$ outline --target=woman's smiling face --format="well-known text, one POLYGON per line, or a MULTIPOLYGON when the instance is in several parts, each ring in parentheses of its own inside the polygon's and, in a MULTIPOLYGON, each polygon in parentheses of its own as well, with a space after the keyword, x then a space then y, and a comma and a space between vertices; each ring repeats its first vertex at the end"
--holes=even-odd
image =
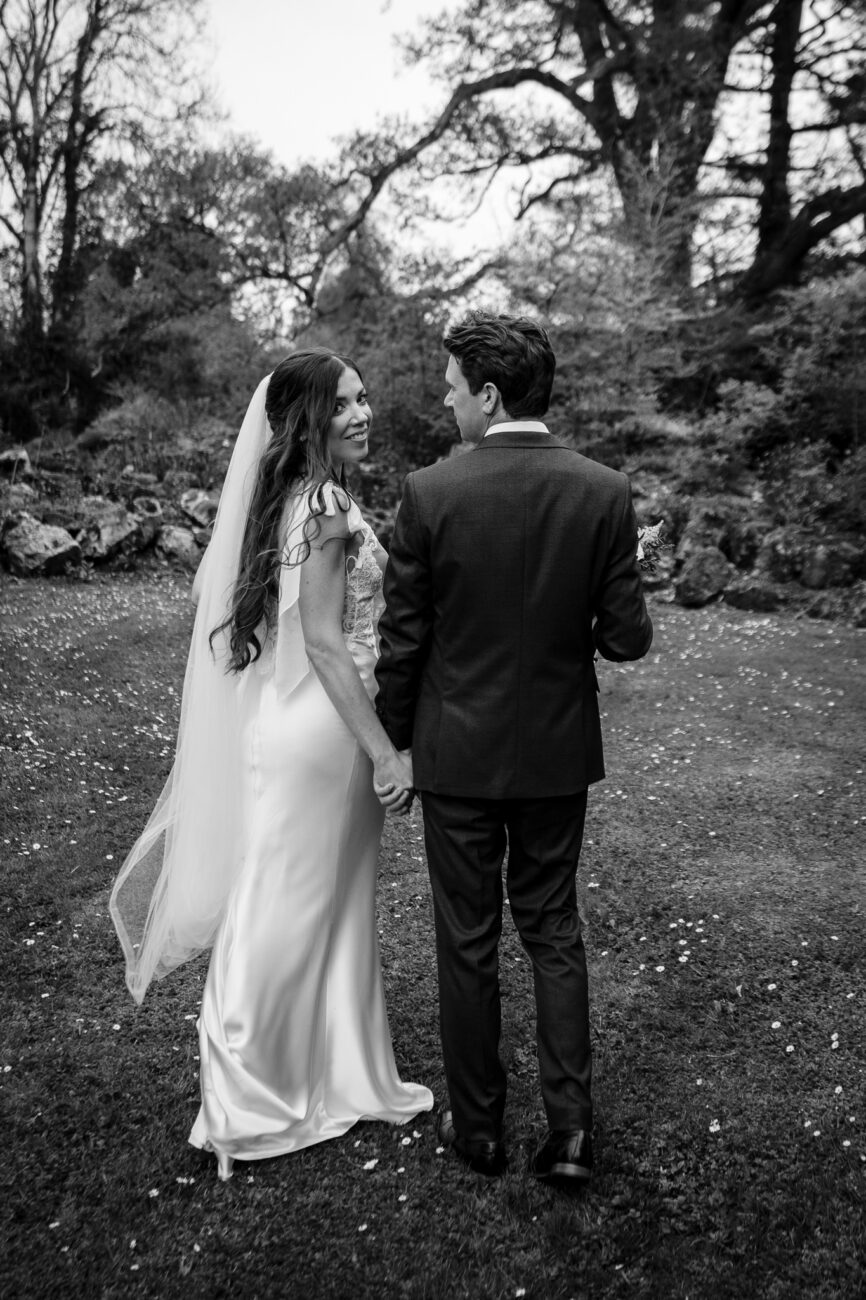
POLYGON ((335 469, 358 463, 368 455, 368 434, 372 419, 365 388, 357 372, 346 367, 340 377, 335 400, 335 408, 327 436, 327 447, 331 462, 335 469))

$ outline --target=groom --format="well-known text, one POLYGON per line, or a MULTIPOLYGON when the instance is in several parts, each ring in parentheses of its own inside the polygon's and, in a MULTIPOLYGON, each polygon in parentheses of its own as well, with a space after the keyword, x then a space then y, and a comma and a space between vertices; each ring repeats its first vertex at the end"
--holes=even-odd
POLYGON ((476 1173, 499 1176, 508 1164, 502 1137, 507 1078, 499 1057, 500 1015, 498 955, 503 899, 502 866, 507 846, 507 891, 510 911, 534 971, 540 1080, 549 1131, 531 1166, 539 1179, 579 1182, 589 1178, 592 1165, 591 1058, 586 964, 575 887, 589 785, 604 776, 594 654, 619 662, 645 655, 653 639, 636 558, 637 526, 626 476, 583 457, 553 437, 541 420, 548 407, 556 363, 547 333, 531 319, 472 313, 445 336, 447 397, 463 440, 473 450, 408 475, 396 521, 385 580, 386 613, 381 617, 377 709, 395 746, 412 750, 415 786, 420 793, 435 914, 443 1059, 452 1108, 440 1112, 439 1135, 476 1173))

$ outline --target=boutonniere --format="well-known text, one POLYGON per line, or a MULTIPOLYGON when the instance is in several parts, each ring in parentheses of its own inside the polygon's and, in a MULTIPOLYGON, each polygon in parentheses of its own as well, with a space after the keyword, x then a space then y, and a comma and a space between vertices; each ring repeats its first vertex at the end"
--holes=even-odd
POLYGON ((663 539, 664 521, 660 520, 657 524, 650 526, 640 526, 638 531, 637 559, 641 569, 651 573, 655 572, 661 551, 671 544, 663 539))

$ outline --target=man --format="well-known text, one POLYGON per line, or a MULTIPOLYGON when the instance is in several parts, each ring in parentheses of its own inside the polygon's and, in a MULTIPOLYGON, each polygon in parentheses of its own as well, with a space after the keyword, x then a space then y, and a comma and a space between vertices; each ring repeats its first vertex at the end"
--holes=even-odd
POLYGON ((395 746, 412 750, 414 781, 421 798, 435 915, 443 1056, 451 1106, 440 1113, 439 1137, 479 1173, 497 1177, 508 1164, 502 1137, 507 1079, 499 1058, 500 1010, 498 954, 503 896, 501 867, 508 847, 507 883, 510 911, 534 969, 540 1082, 550 1134, 532 1160, 538 1178, 585 1182, 592 1168, 589 1017, 586 963, 574 888, 589 784, 604 777, 594 653, 616 662, 641 658, 653 640, 636 557, 637 529, 628 480, 559 443, 540 420, 548 407, 556 362, 545 330, 529 319, 473 313, 446 335, 448 405, 470 452, 408 475, 394 531, 385 581, 386 612, 381 619, 377 709, 395 746))

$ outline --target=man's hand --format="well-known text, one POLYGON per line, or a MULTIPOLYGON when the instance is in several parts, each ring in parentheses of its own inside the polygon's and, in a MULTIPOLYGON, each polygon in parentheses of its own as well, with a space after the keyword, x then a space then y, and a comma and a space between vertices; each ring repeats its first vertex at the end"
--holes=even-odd
POLYGON ((403 815, 409 812, 415 794, 411 756, 411 750, 395 751, 385 759, 374 765, 374 791, 387 812, 403 815))

